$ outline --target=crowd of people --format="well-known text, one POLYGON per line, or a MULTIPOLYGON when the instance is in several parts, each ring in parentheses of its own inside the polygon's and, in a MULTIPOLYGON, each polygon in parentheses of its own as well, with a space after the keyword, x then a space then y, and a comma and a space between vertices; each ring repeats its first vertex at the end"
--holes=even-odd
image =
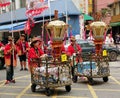
MULTIPOLYGON (((17 65, 17 57, 19 57, 20 65, 21 66, 20 71, 24 71, 22 70, 28 71, 29 69, 31 59, 36 58, 44 58, 48 56, 49 55, 49 51, 48 50, 53 47, 51 47, 52 40, 48 45, 48 47, 43 47, 45 46, 43 40, 42 42, 42 38, 38 37, 33 37, 31 41, 29 42, 28 42, 24 39, 26 38, 25 34, 21 34, 20 38, 15 42, 14 43, 14 39, 10 36, 8 38, 8 42, 4 47, 4 57, 6 69, 6 80, 5 84, 14 83, 16 82, 14 78, 13 79, 14 75, 14 67, 18 66, 17 65), (26 60, 28 57, 28 67, 26 64, 27 60, 26 60)), ((64 46, 63 44, 61 48, 61 53, 65 53, 69 56, 71 56, 75 53, 81 53, 82 51, 81 47, 76 43, 76 40, 74 36, 71 36, 70 39, 71 44, 69 45, 67 51, 64 46)), ((0 45, 3 45, 1 42, 0 45)), ((71 62, 71 66, 73 66, 72 64, 71 62)), ((52 49, 50 50, 52 51, 52 49)))

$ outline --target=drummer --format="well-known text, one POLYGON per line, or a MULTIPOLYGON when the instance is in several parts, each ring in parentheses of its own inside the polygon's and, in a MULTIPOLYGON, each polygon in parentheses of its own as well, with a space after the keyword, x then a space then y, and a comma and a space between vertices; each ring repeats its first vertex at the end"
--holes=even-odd
POLYGON ((37 37, 33 38, 33 39, 30 45, 31 45, 31 47, 28 53, 28 61, 30 66, 30 60, 36 58, 41 58, 46 56, 46 53, 45 55, 43 51, 39 46, 39 45, 41 41, 38 37, 37 37))

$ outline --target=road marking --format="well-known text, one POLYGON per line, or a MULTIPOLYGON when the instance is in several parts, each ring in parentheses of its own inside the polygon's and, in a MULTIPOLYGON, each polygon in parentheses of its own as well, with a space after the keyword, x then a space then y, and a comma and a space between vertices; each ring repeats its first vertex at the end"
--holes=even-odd
MULTIPOLYGON (((17 79, 18 79, 30 76, 31 75, 24 75, 26 76, 20 76, 14 78, 17 79)), ((1 80, 0 83, 5 81, 3 80, 1 80)))
MULTIPOLYGON (((85 90, 85 91, 89 89, 85 88, 72 88, 72 90, 79 90, 77 91, 82 90, 82 91, 85 90)), ((63 90, 65 88, 55 88, 58 90, 63 90)))
POLYGON ((88 97, 82 97, 70 96, 58 96, 58 98, 90 98, 88 97))
POLYGON ((22 94, 23 96, 25 92, 30 88, 31 84, 31 83, 19 94, 18 95, 16 98, 21 98, 22 94))
POLYGON ((25 86, 8 86, 6 85, 1 88, 15 88, 16 89, 25 88, 25 86))
POLYGON ((1 83, 3 84, 0 84, 0 87, 4 86, 5 83, 1 83))
POLYGON ((28 81, 26 80, 17 80, 17 81, 22 82, 26 83, 24 82, 28 83, 28 81))
POLYGON ((103 91, 112 92, 120 92, 120 90, 119 89, 115 90, 117 89, 93 89, 96 91, 101 91, 105 92, 103 91))
POLYGON ((87 84, 88 87, 91 94, 92 94, 93 98, 98 98, 98 97, 93 88, 91 85, 87 84))
POLYGON ((120 84, 120 82, 112 76, 108 77, 115 81, 119 86, 120 84))
MULTIPOLYGON (((14 78, 16 79, 20 79, 25 77, 29 77, 31 75, 24 75, 26 76, 21 76, 14 78)), ((1 88, 4 84, 5 83, 3 83, 1 84, 0 85, 1 88)), ((1 80, 3 81, 0 81, 0 83, 2 82, 6 81, 5 80, 1 80)))
POLYGON ((18 93, 0 93, 0 95, 18 95, 18 93))
POLYGON ((0 82, 0 83, 5 81, 3 80, 1 81, 0 82))
POLYGON ((43 94, 23 94, 26 96, 37 96, 35 97, 40 96, 47 96, 43 94))
POLYGON ((118 73, 113 73, 111 74, 118 75, 119 75, 119 71, 118 73))
POLYGON ((14 78, 16 79, 20 79, 25 77, 29 77, 31 75, 24 75, 26 76, 21 76, 14 78))
POLYGON ((54 90, 54 96, 53 94, 52 98, 57 98, 57 92, 58 91, 54 90))

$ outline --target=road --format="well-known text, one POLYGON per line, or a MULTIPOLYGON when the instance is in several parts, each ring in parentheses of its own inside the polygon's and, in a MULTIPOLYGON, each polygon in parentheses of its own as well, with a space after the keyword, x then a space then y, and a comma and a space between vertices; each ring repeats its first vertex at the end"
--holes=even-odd
MULTIPOLYGON (((96 81, 95 84, 93 86, 89 85, 87 80, 83 80, 82 78, 79 79, 77 83, 73 83, 71 92, 66 92, 64 87, 57 88, 49 98, 120 98, 120 58, 119 56, 118 61, 114 62, 110 62, 111 77, 110 75, 109 77, 109 81, 106 83, 105 84, 101 78, 98 78, 94 80, 96 81)), ((31 90, 30 85, 31 87, 30 73, 27 71, 19 71, 20 67, 18 65, 15 69, 15 76, 16 82, 17 83, 13 84, 4 85, 5 80, 6 72, 5 70, 0 70, 0 98, 48 98, 45 94, 44 89, 38 89, 34 94, 31 90)))

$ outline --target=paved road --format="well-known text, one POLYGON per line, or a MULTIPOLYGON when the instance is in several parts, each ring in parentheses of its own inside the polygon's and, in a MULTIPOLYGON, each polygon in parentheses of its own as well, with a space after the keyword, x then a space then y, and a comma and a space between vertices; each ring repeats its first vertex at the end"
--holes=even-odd
MULTIPOLYGON (((119 57, 118 61, 114 62, 110 62, 111 76, 109 77, 109 81, 106 83, 103 82, 101 78, 97 79, 95 79, 95 85, 91 86, 92 85, 89 85, 87 80, 84 80, 80 78, 78 82, 77 83, 73 83, 71 92, 69 92, 69 93, 65 91, 64 87, 57 88, 53 94, 53 95, 49 97, 50 98, 120 98, 120 59, 119 57)), ((42 89, 38 89, 35 93, 31 92, 30 86, 31 84, 30 77, 30 73, 27 71, 19 71, 19 67, 18 65, 15 69, 15 75, 16 83, 14 84, 4 85, 5 80, 5 74, 6 76, 5 70, 0 70, 0 98, 48 98, 47 96, 44 94, 44 90, 42 89)))

